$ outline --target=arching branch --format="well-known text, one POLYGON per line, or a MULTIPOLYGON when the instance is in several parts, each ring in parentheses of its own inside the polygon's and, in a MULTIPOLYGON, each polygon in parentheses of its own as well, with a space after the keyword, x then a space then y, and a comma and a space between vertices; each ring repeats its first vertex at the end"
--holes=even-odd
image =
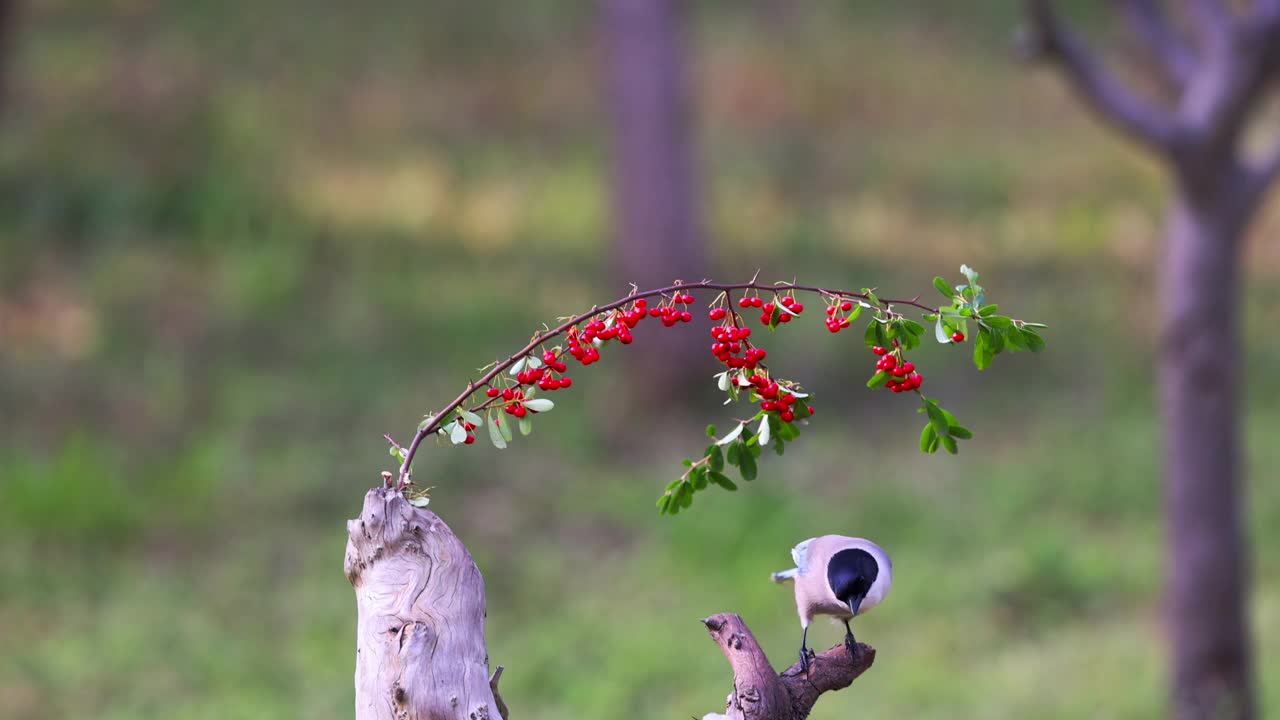
POLYGON ((738 614, 720 613, 702 621, 727 658, 734 673, 734 689, 728 699, 725 715, 709 715, 705 718, 727 718, 731 720, 803 720, 808 717, 820 696, 825 693, 845 688, 873 665, 876 654, 875 649, 860 642, 852 654, 842 643, 816 656, 810 663, 809 674, 802 673, 799 662, 777 675, 753 634, 738 614))
POLYGON ((1167 13, 1165 5, 1159 0, 1116 0, 1130 28, 1140 41, 1158 69, 1164 82, 1178 92, 1189 83, 1197 67, 1195 54, 1180 34, 1167 13))
POLYGON ((1170 115, 1151 105, 1116 79, 1085 44, 1060 18, 1050 0, 1028 0, 1028 16, 1031 23, 1030 51, 1034 54, 1054 61, 1061 67, 1075 92, 1102 118, 1132 138, 1165 153, 1169 153, 1177 138, 1177 128, 1170 115))

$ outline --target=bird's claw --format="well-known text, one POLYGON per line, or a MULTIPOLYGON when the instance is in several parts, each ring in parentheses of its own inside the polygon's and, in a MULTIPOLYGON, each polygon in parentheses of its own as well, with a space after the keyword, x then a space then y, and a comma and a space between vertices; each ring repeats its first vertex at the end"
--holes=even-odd
POLYGON ((817 657, 813 650, 806 648, 801 648, 799 655, 799 660, 801 668, 803 674, 807 675, 809 672, 811 657, 817 657))

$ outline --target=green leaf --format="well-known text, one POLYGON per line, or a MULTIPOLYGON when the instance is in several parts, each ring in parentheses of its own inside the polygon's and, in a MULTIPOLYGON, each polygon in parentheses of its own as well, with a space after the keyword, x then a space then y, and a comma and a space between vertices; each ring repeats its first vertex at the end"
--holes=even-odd
POLYGON ((388 448, 390 456, 394 458, 399 458, 399 449, 394 446, 388 448))
POLYGON ((555 406, 553 401, 543 398, 535 398, 522 401, 523 405, 530 410, 537 412, 546 412, 552 410, 555 406))
POLYGON ((949 424, 941 408, 934 401, 930 400, 923 403, 931 424, 938 436, 943 436, 948 434, 949 424))
POLYGON ((953 424, 949 428, 949 434, 954 438, 967 440, 972 438, 974 433, 962 426, 953 424))
POLYGON ((878 306, 881 304, 877 296, 871 289, 867 288, 862 288, 862 294, 865 295, 869 303, 874 306, 878 306))
POLYGON ((706 435, 710 438, 714 438, 716 433, 716 426, 713 424, 709 424, 706 429, 706 435))
POLYGON ((532 431, 532 421, 531 417, 527 416, 519 419, 519 429, 522 435, 528 436, 532 431))
POLYGON ((508 371, 511 376, 516 376, 522 370, 523 370, 528 359, 527 357, 522 357, 513 364, 508 371))
POLYGON ((725 465, 725 460, 720 446, 714 444, 708 447, 706 454, 708 458, 708 467, 713 471, 719 472, 723 470, 725 465))
POLYGON ((918 336, 923 334, 925 328, 921 324, 906 317, 898 319, 910 334, 918 336))
POLYGON ((475 426, 478 427, 484 424, 482 417, 473 412, 465 410, 460 410, 460 413, 465 420, 475 426))
POLYGON ((1033 352, 1039 352, 1045 348, 1045 340, 1037 333, 1028 327, 1024 327, 1022 331, 1028 347, 1033 352))
POLYGON ((889 373, 885 371, 881 370, 875 373, 867 382, 867 388, 874 388, 885 383, 889 377, 889 373))
POLYGON ((965 276, 971 286, 977 285, 976 284, 979 274, 974 270, 966 265, 962 264, 959 271, 965 276))
POLYGON ((853 308, 848 314, 846 319, 851 323, 857 319, 860 315, 862 311, 862 304, 854 304, 853 308))
POLYGON ((731 431, 724 437, 716 441, 716 444, 722 446, 734 442, 744 431, 746 424, 740 421, 735 429, 731 431))
POLYGON ((869 323, 864 334, 864 341, 867 348, 870 348, 881 344, 878 333, 879 323, 874 320, 869 323))
POLYGON ((938 437, 932 423, 928 423, 923 428, 920 439, 920 448, 922 452, 931 454, 937 451, 939 443, 938 437))
MULTIPOLYGON (((773 431, 773 435, 777 438, 785 442, 791 441, 799 437, 800 431, 795 423, 784 423, 775 417, 771 424, 773 431)), ((801 417, 799 413, 795 413, 797 418, 801 417)), ((796 405, 795 408, 801 408, 801 405, 796 405)))
POLYGON ((785 451, 785 443, 780 436, 774 441, 773 445, 776 455, 780 456, 784 455, 785 451))
POLYGON ((974 346, 973 359, 975 365, 979 370, 983 370, 987 368, 993 360, 995 353, 991 331, 985 328, 980 327, 974 346))
POLYGON ((428 506, 430 502, 430 498, 425 496, 415 496, 408 499, 409 504, 415 507, 423 508, 428 506))
POLYGON ((758 471, 755 457, 750 451, 745 451, 740 454, 740 463, 739 467, 743 478, 748 481, 756 479, 758 471))
POLYGON ((738 489, 737 485, 730 480, 727 476, 722 473, 715 471, 711 471, 707 473, 707 475, 710 481, 729 491, 735 491, 738 489))
POLYGON ((942 444, 949 453, 954 455, 958 453, 958 446, 954 438, 949 435, 943 435, 939 438, 942 444))
POLYGON ((951 287, 946 280, 940 277, 935 277, 933 280, 934 287, 949 301, 955 297, 955 294, 951 287))
POLYGON ((997 304, 990 304, 980 308, 978 314, 981 318, 987 318, 994 315, 999 307, 997 304))
POLYGON ((504 440, 509 443, 513 441, 513 432, 511 428, 511 419, 498 416, 494 420, 494 424, 498 425, 504 440))
POLYGON ((505 449, 507 445, 506 441, 496 422, 492 421, 488 425, 488 431, 492 444, 498 449, 505 449))
POLYGON ((693 497, 693 487, 687 482, 681 485, 677 493, 679 503, 681 508, 687 508, 691 506, 693 497))
POLYGON ((741 454, 740 447, 737 443, 729 445, 726 455, 726 458, 728 463, 735 466, 739 465, 741 454))
POLYGON ((707 471, 705 466, 699 466, 690 472, 689 481, 693 486, 696 491, 700 491, 706 488, 708 483, 707 476, 707 471))
POLYGON ((424 420, 418 425, 417 430, 419 432, 425 430, 428 425, 435 419, 434 416, 429 415, 424 417, 424 420))
POLYGON ((999 316, 997 315, 983 318, 982 322, 995 329, 1004 330, 1013 327, 1012 319, 1006 316, 999 316))
POLYGON ((658 499, 656 505, 660 514, 667 514, 671 496, 668 494, 663 494, 658 499))
POLYGON ((731 381, 729 377, 729 373, 726 371, 716 375, 717 381, 717 389, 723 392, 727 392, 730 388, 731 381))
POLYGON ((1007 345, 1014 351, 1021 350, 1029 350, 1029 348, 1022 330, 1016 327, 1010 327, 1005 332, 1004 338, 1007 345))

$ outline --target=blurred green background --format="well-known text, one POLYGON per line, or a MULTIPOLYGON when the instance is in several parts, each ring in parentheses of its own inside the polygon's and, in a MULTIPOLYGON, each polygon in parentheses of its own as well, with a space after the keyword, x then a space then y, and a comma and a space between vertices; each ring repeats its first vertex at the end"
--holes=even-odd
MULTIPOLYGON (((538 323, 622 294, 607 268, 609 174, 596 7, 584 0, 528 3, 149 0, 33 0, 20 14, 0 135, 0 718, 350 718, 356 614, 341 570, 346 522, 389 461, 382 432, 406 439, 423 414, 446 403, 475 368, 515 349, 538 323)), ((1092 123, 1052 75, 1020 67, 1008 52, 1014 3, 697 3, 689 18, 706 219, 719 279, 750 276, 914 293, 969 262, 1005 312, 1050 323, 1048 353, 1004 357, 983 374, 947 347, 919 353, 933 392, 978 434, 959 458, 920 455, 913 407, 862 387, 870 363, 857 334, 827 335, 817 315, 768 339, 775 369, 816 391, 819 418, 786 458, 767 458, 760 479, 737 494, 709 493, 677 518, 659 518, 652 503, 685 455, 700 450, 700 426, 727 414, 710 394, 664 420, 630 421, 609 395, 621 378, 617 362, 582 369, 531 438, 506 451, 426 447, 416 463, 418 483, 435 486, 433 506, 468 544, 488 581, 490 657, 506 667, 503 694, 518 718, 685 717, 722 709, 731 675, 696 618, 727 609, 743 613, 777 666, 793 661, 799 633, 790 592, 767 582, 797 540, 829 532, 872 536, 894 555, 896 583, 888 602, 860 622, 859 638, 879 648, 877 666, 851 689, 822 699, 813 717, 1152 718, 1164 708, 1159 495, 1151 390, 1153 275, 1164 189, 1157 167, 1092 123), (601 427, 628 428, 625 444, 600 435, 601 427)), ((1278 293, 1280 214, 1273 203, 1251 241, 1247 319, 1252 345, 1238 355, 1247 381, 1257 640, 1264 705, 1280 704, 1280 488, 1270 475, 1280 457, 1278 293)), ((843 634, 822 624, 810 641, 825 648, 843 634)))

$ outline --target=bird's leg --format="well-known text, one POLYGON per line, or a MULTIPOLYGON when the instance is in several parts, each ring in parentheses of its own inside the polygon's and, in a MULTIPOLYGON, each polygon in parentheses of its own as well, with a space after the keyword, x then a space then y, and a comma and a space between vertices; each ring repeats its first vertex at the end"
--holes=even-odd
POLYGON ((851 629, 847 619, 843 621, 846 628, 846 635, 844 639, 845 645, 852 657, 855 653, 857 642, 851 629))
POLYGON ((807 675, 809 671, 809 651, 807 647, 807 625, 803 627, 801 647, 799 653, 799 659, 803 673, 807 675))

